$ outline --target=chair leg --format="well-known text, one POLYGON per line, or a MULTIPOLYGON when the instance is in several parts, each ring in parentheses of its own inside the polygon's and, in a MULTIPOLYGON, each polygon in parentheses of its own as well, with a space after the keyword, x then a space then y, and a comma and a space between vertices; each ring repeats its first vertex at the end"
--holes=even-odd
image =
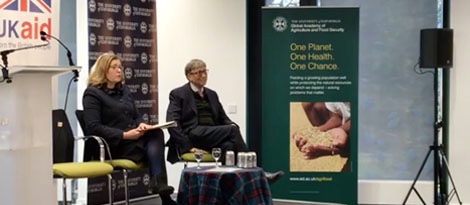
POLYGON ((128 174, 127 169, 123 169, 122 171, 123 171, 124 184, 125 194, 124 192, 125 196, 125 204, 128 205, 129 205, 129 196, 128 181, 128 174))
POLYGON ((67 197, 66 182, 66 178, 61 178, 64 180, 62 180, 63 196, 63 204, 66 205, 67 205, 67 197))
POLYGON ((113 205, 113 199, 114 195, 113 197, 114 194, 112 188, 112 175, 110 174, 108 174, 108 186, 109 204, 112 205, 113 205))

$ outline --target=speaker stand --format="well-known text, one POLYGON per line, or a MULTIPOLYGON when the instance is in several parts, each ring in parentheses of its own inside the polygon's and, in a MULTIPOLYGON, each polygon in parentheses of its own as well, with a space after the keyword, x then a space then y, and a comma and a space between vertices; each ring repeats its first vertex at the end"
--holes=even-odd
POLYGON ((439 121, 438 114, 438 68, 434 68, 434 96, 435 114, 434 135, 433 143, 430 148, 414 180, 404 200, 403 205, 405 205, 412 191, 414 191, 424 205, 426 205, 425 201, 419 193, 415 186, 426 163, 432 151, 434 155, 434 184, 433 188, 434 198, 434 205, 444 205, 449 204, 450 201, 455 195, 460 205, 462 205, 462 202, 459 196, 452 177, 450 171, 443 148, 441 144, 439 144, 439 135, 440 129, 443 125, 442 121, 439 121), (443 178, 448 175, 452 185, 452 190, 448 193, 442 193, 444 188, 443 183, 443 178))

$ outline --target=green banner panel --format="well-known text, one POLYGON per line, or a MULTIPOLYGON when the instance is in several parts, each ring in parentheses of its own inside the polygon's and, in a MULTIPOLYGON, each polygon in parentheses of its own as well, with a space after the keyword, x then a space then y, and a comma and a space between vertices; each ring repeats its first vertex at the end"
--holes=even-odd
POLYGON ((262 21, 262 165, 265 170, 283 170, 287 174, 279 181, 271 186, 274 199, 283 199, 344 204, 357 204, 357 191, 358 93, 359 7, 337 8, 295 7, 297 8, 263 8, 262 21))

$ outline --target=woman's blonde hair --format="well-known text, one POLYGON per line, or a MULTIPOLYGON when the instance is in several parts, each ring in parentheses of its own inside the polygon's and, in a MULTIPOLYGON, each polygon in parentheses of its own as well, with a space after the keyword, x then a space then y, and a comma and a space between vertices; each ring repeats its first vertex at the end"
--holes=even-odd
POLYGON ((104 53, 98 57, 91 69, 88 79, 88 86, 93 86, 98 87, 108 82, 108 80, 106 77, 107 72, 110 68, 111 62, 116 59, 119 60, 119 57, 112 53, 104 53))

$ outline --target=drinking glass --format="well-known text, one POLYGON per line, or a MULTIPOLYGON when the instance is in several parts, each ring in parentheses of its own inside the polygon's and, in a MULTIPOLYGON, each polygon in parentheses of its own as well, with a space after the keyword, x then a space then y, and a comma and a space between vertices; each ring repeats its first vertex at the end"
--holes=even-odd
POLYGON ((202 168, 200 166, 200 161, 202 160, 203 154, 204 154, 202 150, 196 150, 194 154, 195 159, 197 162, 197 169, 198 169, 202 168))
POLYGON ((215 160, 217 169, 219 167, 218 162, 218 161, 221 156, 221 152, 222 154, 221 148, 213 148, 212 151, 212 156, 215 160))

